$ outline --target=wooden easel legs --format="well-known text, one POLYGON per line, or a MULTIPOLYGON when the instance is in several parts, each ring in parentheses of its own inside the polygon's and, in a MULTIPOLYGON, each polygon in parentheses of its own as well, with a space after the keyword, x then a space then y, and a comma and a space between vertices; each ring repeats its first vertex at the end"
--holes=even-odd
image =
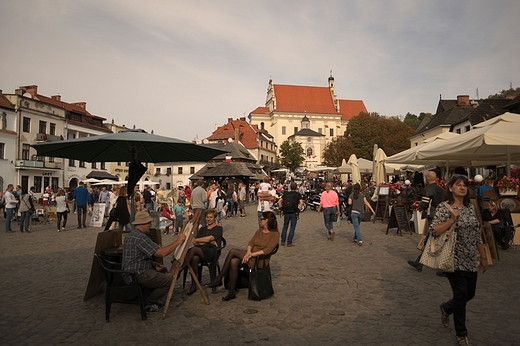
MULTIPOLYGON (((172 296, 179 272, 180 272, 181 267, 180 263, 175 259, 169 272, 173 277, 173 278, 166 300, 163 311, 163 315, 162 318, 164 319, 166 316, 170 302, 172 296)), ((206 304, 209 305, 210 303, 198 279, 196 274, 189 263, 187 265, 192 278, 195 282, 206 304)))

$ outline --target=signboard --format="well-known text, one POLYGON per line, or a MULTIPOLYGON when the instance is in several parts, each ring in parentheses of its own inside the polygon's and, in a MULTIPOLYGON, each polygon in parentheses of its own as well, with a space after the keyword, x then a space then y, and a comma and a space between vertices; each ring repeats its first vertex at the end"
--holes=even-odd
POLYGON ((90 220, 89 227, 101 227, 103 226, 103 222, 106 204, 104 203, 94 203, 94 205, 92 211, 92 216, 90 220))
POLYGON ((413 233, 410 226, 409 219, 405 206, 401 204, 397 204, 392 206, 391 214, 389 219, 389 223, 387 229, 386 234, 388 234, 389 229, 397 227, 400 234, 402 237, 402 231, 409 231, 411 235, 413 233))

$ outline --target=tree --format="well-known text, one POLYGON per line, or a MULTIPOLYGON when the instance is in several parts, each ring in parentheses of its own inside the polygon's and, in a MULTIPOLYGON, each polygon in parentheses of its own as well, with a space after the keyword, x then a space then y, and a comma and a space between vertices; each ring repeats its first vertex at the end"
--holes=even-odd
POLYGON ((491 99, 512 99, 519 95, 520 95, 520 87, 513 89, 511 86, 510 89, 506 90, 503 90, 499 93, 493 95, 489 95, 488 98, 491 99))
POLYGON ((323 153, 323 165, 330 167, 337 167, 341 165, 343 159, 347 160, 354 151, 354 147, 350 140, 343 136, 332 139, 326 146, 323 153))
POLYGON ((404 123, 408 124, 411 128, 416 129, 419 125, 421 121, 416 115, 408 112, 405 117, 404 119, 404 123))
POLYGON ((353 152, 358 158, 373 159, 373 154, 374 144, 383 149, 388 156, 395 154, 410 147, 408 138, 412 136, 414 131, 409 125, 402 121, 397 117, 385 117, 381 116, 377 113, 361 113, 360 115, 352 118, 349 122, 346 133, 346 137, 340 137, 329 142, 325 149, 323 154, 324 162, 327 166, 339 166, 343 158, 347 159, 353 152))
POLYGON ((286 140, 281 145, 279 149, 280 156, 280 160, 281 165, 286 167, 293 171, 302 164, 305 160, 304 154, 304 150, 300 142, 290 142, 286 140))

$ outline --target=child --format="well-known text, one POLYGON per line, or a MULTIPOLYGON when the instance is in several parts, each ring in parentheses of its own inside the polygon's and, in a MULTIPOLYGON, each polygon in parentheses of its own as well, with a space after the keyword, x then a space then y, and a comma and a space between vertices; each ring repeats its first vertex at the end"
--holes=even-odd
POLYGON ((264 177, 262 183, 260 183, 260 188, 258 192, 258 198, 261 205, 261 211, 264 211, 264 209, 269 210, 270 205, 273 201, 273 196, 270 191, 272 188, 269 177, 264 177))
POLYGON ((174 207, 174 213, 175 217, 174 226, 174 234, 178 234, 182 230, 183 226, 183 221, 184 217, 183 212, 184 214, 183 198, 178 198, 177 203, 174 207))

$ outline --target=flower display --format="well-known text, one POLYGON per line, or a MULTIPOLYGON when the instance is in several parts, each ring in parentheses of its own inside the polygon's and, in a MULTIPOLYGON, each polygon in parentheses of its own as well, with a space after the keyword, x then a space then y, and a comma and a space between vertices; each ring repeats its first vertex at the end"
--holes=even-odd
POLYGON ((520 179, 506 176, 504 176, 496 182, 496 186, 500 189, 507 190, 505 191, 514 190, 518 190, 520 186, 520 179))

